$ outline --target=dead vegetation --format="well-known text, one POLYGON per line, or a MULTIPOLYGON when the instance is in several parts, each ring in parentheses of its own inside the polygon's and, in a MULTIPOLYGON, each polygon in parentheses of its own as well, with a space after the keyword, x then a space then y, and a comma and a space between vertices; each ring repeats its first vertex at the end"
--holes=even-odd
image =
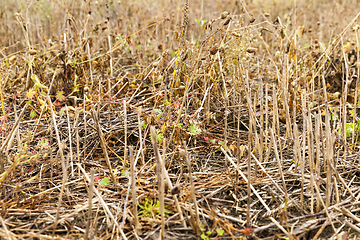
POLYGON ((359 3, 355 1, 261 1, 200 1, 196 3, 185 1, 85 1, 18 1, 3 3, 0 9, 0 94, 1 99, 0 120, 0 236, 5 239, 282 239, 356 239, 360 233, 359 202, 360 197, 359 164, 359 55, 359 3))

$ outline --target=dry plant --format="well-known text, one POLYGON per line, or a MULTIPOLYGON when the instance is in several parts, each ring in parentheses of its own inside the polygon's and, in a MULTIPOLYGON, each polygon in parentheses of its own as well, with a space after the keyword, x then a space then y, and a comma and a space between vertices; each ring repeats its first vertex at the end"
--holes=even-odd
POLYGON ((0 8, 0 235, 4 239, 249 239, 357 239, 360 233, 359 147, 360 143, 359 92, 360 65, 359 42, 360 2, 351 0, 338 1, 268 0, 260 1, 108 1, 102 0, 48 1, 2 1, 0 8))

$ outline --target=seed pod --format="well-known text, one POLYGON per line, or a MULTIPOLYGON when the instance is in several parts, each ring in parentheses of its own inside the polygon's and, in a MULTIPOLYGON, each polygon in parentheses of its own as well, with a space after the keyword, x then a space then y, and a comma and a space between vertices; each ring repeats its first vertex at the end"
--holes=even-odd
POLYGON ((11 62, 16 59, 16 56, 14 55, 8 58, 9 62, 11 62))
POLYGON ((249 53, 256 53, 257 49, 258 48, 249 47, 249 49, 248 47, 246 51, 249 53))
POLYGON ((180 193, 180 187, 181 186, 177 185, 176 186, 175 185, 171 191, 171 195, 174 195, 172 196, 177 195, 180 193))
POLYGON ((232 32, 231 34, 236 37, 240 37, 240 34, 236 33, 237 32, 232 32))
POLYGON ((34 55, 38 53, 37 52, 35 49, 29 49, 29 51, 28 51, 30 55, 34 55))
POLYGON ((169 51, 168 50, 164 50, 166 51, 163 51, 162 56, 164 58, 168 55, 169 51))
POLYGON ((275 54, 276 59, 279 60, 280 58, 280 51, 277 51, 275 54))
POLYGON ((303 35, 305 31, 305 27, 303 26, 301 26, 300 33, 301 31, 301 35, 303 35))
POLYGON ((210 50, 210 53, 211 55, 215 55, 218 51, 218 47, 217 46, 213 46, 210 50))
POLYGON ((131 36, 129 34, 126 38, 127 43, 130 45, 131 43, 131 36))
POLYGON ((230 23, 231 19, 230 15, 229 17, 228 15, 224 21, 224 26, 228 25, 230 23))
POLYGON ((186 60, 188 56, 188 52, 186 51, 184 55, 182 56, 181 61, 185 61, 186 60))
POLYGON ((230 14, 226 11, 222 12, 220 15, 220 19, 224 19, 230 14))
POLYGON ((283 27, 280 31, 280 35, 283 40, 285 37, 285 31, 283 27))

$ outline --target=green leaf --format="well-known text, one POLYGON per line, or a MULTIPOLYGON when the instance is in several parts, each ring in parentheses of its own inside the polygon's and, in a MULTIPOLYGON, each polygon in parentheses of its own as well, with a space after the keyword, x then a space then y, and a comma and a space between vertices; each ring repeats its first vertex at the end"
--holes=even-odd
POLYGON ((79 76, 75 75, 74 84, 74 88, 73 92, 78 92, 79 91, 77 83, 78 77, 79 76))
POLYGON ((350 116, 350 117, 354 117, 354 110, 349 110, 350 116))
POLYGON ((26 93, 26 97, 29 99, 33 99, 37 92, 34 88, 30 88, 28 92, 26 93))
POLYGON ((209 239, 209 237, 204 234, 205 233, 202 233, 201 238, 202 239, 209 239))
POLYGON ((159 109, 154 109, 154 113, 157 115, 156 120, 157 121, 159 121, 162 116, 162 111, 159 109))
POLYGON ((191 135, 197 135, 201 133, 201 128, 200 128, 195 124, 192 125, 188 128, 190 129, 188 129, 191 135))
POLYGON ((34 86, 37 90, 39 88, 43 89, 48 90, 48 87, 42 84, 41 83, 39 78, 34 74, 32 74, 31 78, 34 82, 34 86))
POLYGON ((159 132, 158 132, 156 136, 156 139, 158 143, 162 143, 164 137, 163 133, 159 132))
POLYGON ((105 186, 109 184, 109 182, 110 182, 108 177, 103 178, 100 182, 101 187, 102 186, 105 186))
POLYGON ((219 236, 223 236, 224 232, 224 230, 222 229, 216 229, 217 235, 219 236))
POLYGON ((146 128, 146 124, 145 121, 142 121, 141 124, 141 130, 144 130, 146 128))
POLYGON ((34 110, 32 110, 30 114, 30 117, 33 118, 37 115, 36 114, 34 110))
POLYGON ((61 102, 65 100, 66 99, 64 95, 64 92, 62 91, 60 91, 56 93, 56 99, 61 102))
POLYGON ((60 109, 59 113, 60 115, 64 115, 66 111, 66 107, 64 107, 60 109))
POLYGON ((126 170, 122 170, 121 173, 122 171, 122 176, 123 174, 126 178, 127 177, 129 176, 129 172, 126 170))

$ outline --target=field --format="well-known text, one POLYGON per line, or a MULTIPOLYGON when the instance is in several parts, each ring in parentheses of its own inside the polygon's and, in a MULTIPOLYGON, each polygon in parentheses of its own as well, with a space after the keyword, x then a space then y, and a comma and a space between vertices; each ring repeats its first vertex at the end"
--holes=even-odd
POLYGON ((199 1, 179 0, 99 1, 81 0, 17 0, 0 2, 0 235, 3 239, 301 239, 358 239, 360 235, 360 98, 359 84, 360 68, 359 40, 360 26, 360 2, 353 0, 262 0, 205 0, 199 1))

